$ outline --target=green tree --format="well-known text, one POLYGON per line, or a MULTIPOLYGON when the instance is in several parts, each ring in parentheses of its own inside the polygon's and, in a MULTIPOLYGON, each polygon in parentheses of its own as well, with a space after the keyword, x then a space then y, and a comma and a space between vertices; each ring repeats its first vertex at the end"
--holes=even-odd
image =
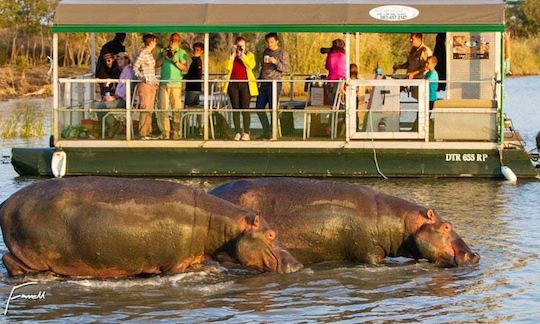
POLYGON ((506 20, 506 26, 513 36, 524 37, 534 36, 540 32, 540 0, 523 0, 521 1, 508 1, 507 5, 506 20))

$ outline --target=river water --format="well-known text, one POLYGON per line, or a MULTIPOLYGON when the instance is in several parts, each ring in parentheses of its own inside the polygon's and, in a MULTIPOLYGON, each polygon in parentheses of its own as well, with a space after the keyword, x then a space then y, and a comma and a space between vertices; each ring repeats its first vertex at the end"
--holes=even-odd
MULTIPOLYGON (((520 181, 515 186, 498 180, 471 179, 362 179, 353 181, 366 184, 378 190, 436 208, 441 215, 450 221, 469 245, 482 255, 479 266, 454 269, 441 269, 424 262, 415 263, 403 258, 390 260, 385 265, 375 266, 335 263, 311 265, 299 273, 286 275, 266 274, 259 275, 238 271, 229 271, 216 264, 198 266, 190 272, 173 276, 113 281, 83 280, 63 280, 46 277, 31 278, 41 283, 24 289, 29 293, 45 292, 45 299, 35 301, 15 300, 11 302, 8 315, 10 320, 37 320, 86 322, 128 320, 132 321, 203 322, 214 321, 243 322, 274 322, 383 321, 470 322, 474 321, 501 322, 511 321, 536 322, 540 316, 540 181, 520 181)), ((536 108, 540 98, 540 77, 507 79, 506 110, 532 149, 535 134, 540 128, 540 114, 536 108)), ((0 202, 19 189, 43 179, 17 177, 10 164, 0 164, 0 202)), ((19 138, 4 140, 0 146, 0 154, 8 155, 12 146, 47 145, 48 137, 26 140, 19 138)), ((8 278, 4 267, 0 265, 0 304, 3 308, 12 287, 25 281, 8 278)), ((200 188, 208 189, 228 179, 190 179, 178 181, 200 188)), ((1 102, 0 114, 8 114, 13 102, 1 102)), ((48 102, 36 101, 38 107, 46 107, 48 102)), ((6 246, 0 242, 0 253, 6 253, 6 246)))

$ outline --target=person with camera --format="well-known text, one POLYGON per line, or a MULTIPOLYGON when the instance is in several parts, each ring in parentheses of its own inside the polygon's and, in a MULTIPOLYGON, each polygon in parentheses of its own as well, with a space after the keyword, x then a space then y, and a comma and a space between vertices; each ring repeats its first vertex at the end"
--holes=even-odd
MULTIPOLYGON (((238 36, 235 40, 235 45, 232 47, 230 56, 226 63, 227 81, 224 86, 224 92, 228 93, 233 109, 249 109, 251 97, 259 95, 256 80, 253 71, 256 65, 255 55, 246 49, 246 42, 245 38, 238 36)), ((251 116, 249 112, 243 111, 241 115, 243 120, 243 130, 240 125, 240 112, 233 112, 233 119, 235 131, 235 135, 234 140, 250 141, 250 126, 251 116)))
MULTIPOLYGON (((270 33, 265 35, 266 47, 263 53, 263 63, 259 79, 262 80, 282 80, 282 74, 290 72, 290 67, 289 54, 284 50, 279 47, 279 38, 277 33, 270 33)), ((273 109, 273 101, 272 82, 261 82, 259 86, 259 94, 257 98, 256 109, 264 109, 268 103, 270 109, 273 109)), ((271 130, 269 121, 266 112, 257 112, 258 116, 261 122, 263 132, 259 139, 271 139, 271 130)), ((281 93, 282 83, 278 81, 277 86, 277 94, 278 100, 281 93)))
MULTIPOLYGON (((332 48, 321 48, 321 54, 327 53, 326 63, 325 66, 328 71, 328 75, 326 79, 330 81, 341 80, 346 79, 346 66, 345 43, 342 39, 335 39, 332 43, 332 48)), ((326 86, 328 98, 333 102, 336 95, 338 86, 338 82, 327 82, 326 86)))
POLYGON ((185 50, 180 47, 180 43, 181 39, 179 33, 173 33, 170 37, 169 46, 161 49, 156 62, 156 67, 161 69, 161 80, 158 93, 159 109, 157 116, 158 126, 161 133, 160 139, 170 139, 170 129, 169 109, 173 109, 173 118, 174 128, 173 139, 180 139, 181 135, 180 128, 180 109, 182 109, 183 104, 181 100, 182 96, 182 79, 188 68, 187 62, 188 56, 185 50))

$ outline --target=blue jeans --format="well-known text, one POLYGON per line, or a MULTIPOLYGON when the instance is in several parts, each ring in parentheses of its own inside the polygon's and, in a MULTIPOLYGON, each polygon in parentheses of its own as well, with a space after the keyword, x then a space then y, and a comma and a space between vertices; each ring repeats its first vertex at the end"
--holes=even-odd
MULTIPOLYGON (((264 82, 260 84, 259 90, 259 94, 257 98, 256 105, 256 109, 264 109, 268 105, 270 109, 273 109, 272 100, 272 82, 264 82)), ((260 120, 262 126, 263 132, 263 136, 269 137, 271 134, 270 122, 269 121, 266 112, 258 112, 257 114, 260 120)), ((277 86, 277 92, 278 100, 281 93, 282 87, 282 83, 278 81, 277 86)))

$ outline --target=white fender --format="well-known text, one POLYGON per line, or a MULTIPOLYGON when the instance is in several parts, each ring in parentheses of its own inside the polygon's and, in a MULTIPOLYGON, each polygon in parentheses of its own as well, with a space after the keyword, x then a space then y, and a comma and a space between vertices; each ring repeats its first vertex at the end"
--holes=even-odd
POLYGON ((55 151, 52 156, 51 163, 51 169, 53 174, 55 178, 60 178, 66 175, 67 154, 63 151, 55 151))
POLYGON ((505 166, 501 166, 501 172, 503 175, 507 180, 508 181, 512 183, 516 183, 517 181, 517 177, 515 174, 509 167, 505 166))

